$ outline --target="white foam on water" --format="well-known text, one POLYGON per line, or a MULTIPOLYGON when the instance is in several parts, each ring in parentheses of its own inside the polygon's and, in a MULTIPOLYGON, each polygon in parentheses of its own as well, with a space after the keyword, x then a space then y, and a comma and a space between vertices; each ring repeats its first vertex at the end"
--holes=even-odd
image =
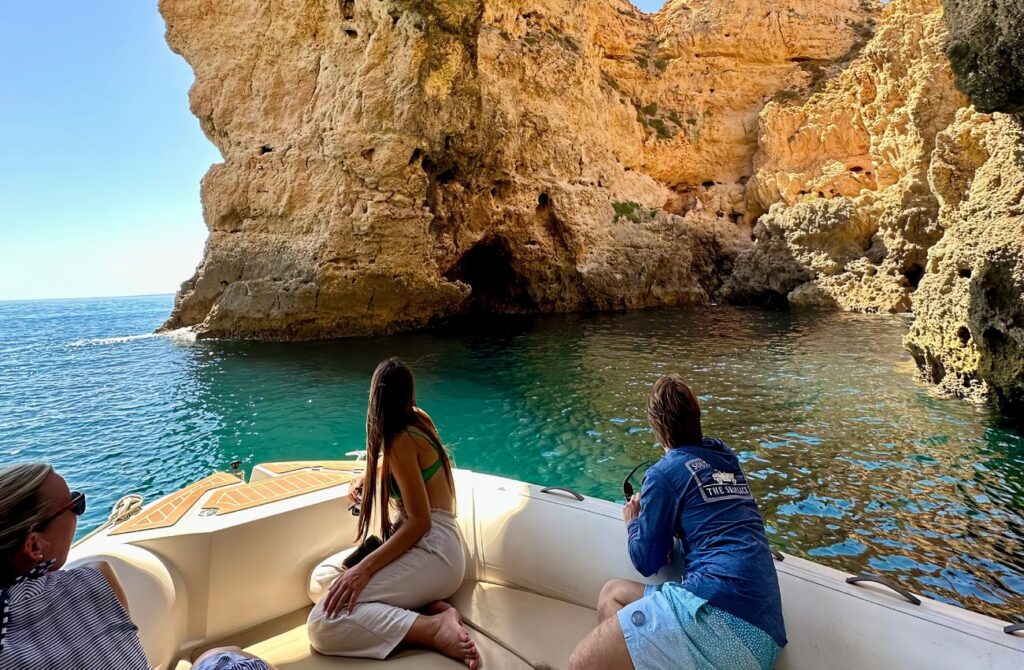
POLYGON ((196 342, 196 333, 190 328, 186 327, 164 332, 152 333, 106 338, 84 339, 71 342, 70 346, 79 347, 120 344, 156 338, 166 338, 178 344, 190 345, 196 342))

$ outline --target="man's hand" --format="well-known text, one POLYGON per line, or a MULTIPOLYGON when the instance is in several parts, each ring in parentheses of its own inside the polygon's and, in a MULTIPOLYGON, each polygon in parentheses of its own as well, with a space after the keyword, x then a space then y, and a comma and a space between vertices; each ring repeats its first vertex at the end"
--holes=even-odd
POLYGON ((623 519, 627 524, 636 519, 640 512, 641 507, 639 494, 634 494, 632 498, 623 506, 623 519))

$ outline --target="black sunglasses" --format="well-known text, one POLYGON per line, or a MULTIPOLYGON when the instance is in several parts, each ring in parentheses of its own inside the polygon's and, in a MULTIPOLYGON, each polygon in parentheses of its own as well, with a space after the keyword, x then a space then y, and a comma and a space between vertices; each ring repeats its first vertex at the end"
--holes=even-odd
POLYGON ((650 463, 650 461, 644 461, 634 467, 628 474, 623 482, 623 491, 627 501, 633 497, 635 491, 631 479, 640 468, 650 463))
POLYGON ((76 517, 80 517, 86 510, 86 495, 80 492, 72 491, 70 502, 60 508, 59 511, 53 513, 35 525, 32 530, 40 530, 45 527, 54 520, 68 511, 72 511, 76 517))

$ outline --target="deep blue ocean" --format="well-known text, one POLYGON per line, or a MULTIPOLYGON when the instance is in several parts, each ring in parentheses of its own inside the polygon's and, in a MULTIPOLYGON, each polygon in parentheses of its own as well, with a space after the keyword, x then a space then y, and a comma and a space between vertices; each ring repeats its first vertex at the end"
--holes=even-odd
POLYGON ((0 303, 0 463, 34 459, 52 462, 75 488, 89 493, 90 506, 79 533, 105 520, 111 504, 126 493, 141 493, 149 502, 237 459, 245 463, 338 457, 362 447, 369 376, 380 358, 403 356, 417 373, 419 403, 434 417, 459 466, 620 500, 620 480, 634 464, 659 456, 642 414, 646 392, 660 373, 677 370, 700 392, 707 434, 723 438, 740 452, 776 547, 852 572, 880 572, 921 593, 1007 619, 1024 616, 1024 440, 1019 429, 990 409, 934 396, 914 379, 913 363, 900 344, 909 324, 905 318, 834 313, 767 311, 722 307, 465 322, 418 334, 306 344, 229 343, 151 334, 169 314, 173 296, 0 303))

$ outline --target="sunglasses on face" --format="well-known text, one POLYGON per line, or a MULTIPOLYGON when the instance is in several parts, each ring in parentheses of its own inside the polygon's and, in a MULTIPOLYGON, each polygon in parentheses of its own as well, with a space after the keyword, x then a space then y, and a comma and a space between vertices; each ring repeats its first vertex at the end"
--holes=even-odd
POLYGON ((40 530, 44 528, 51 522, 65 513, 71 510, 77 518, 86 512, 86 494, 73 491, 69 502, 58 510, 47 517, 42 521, 35 525, 34 530, 40 530))

